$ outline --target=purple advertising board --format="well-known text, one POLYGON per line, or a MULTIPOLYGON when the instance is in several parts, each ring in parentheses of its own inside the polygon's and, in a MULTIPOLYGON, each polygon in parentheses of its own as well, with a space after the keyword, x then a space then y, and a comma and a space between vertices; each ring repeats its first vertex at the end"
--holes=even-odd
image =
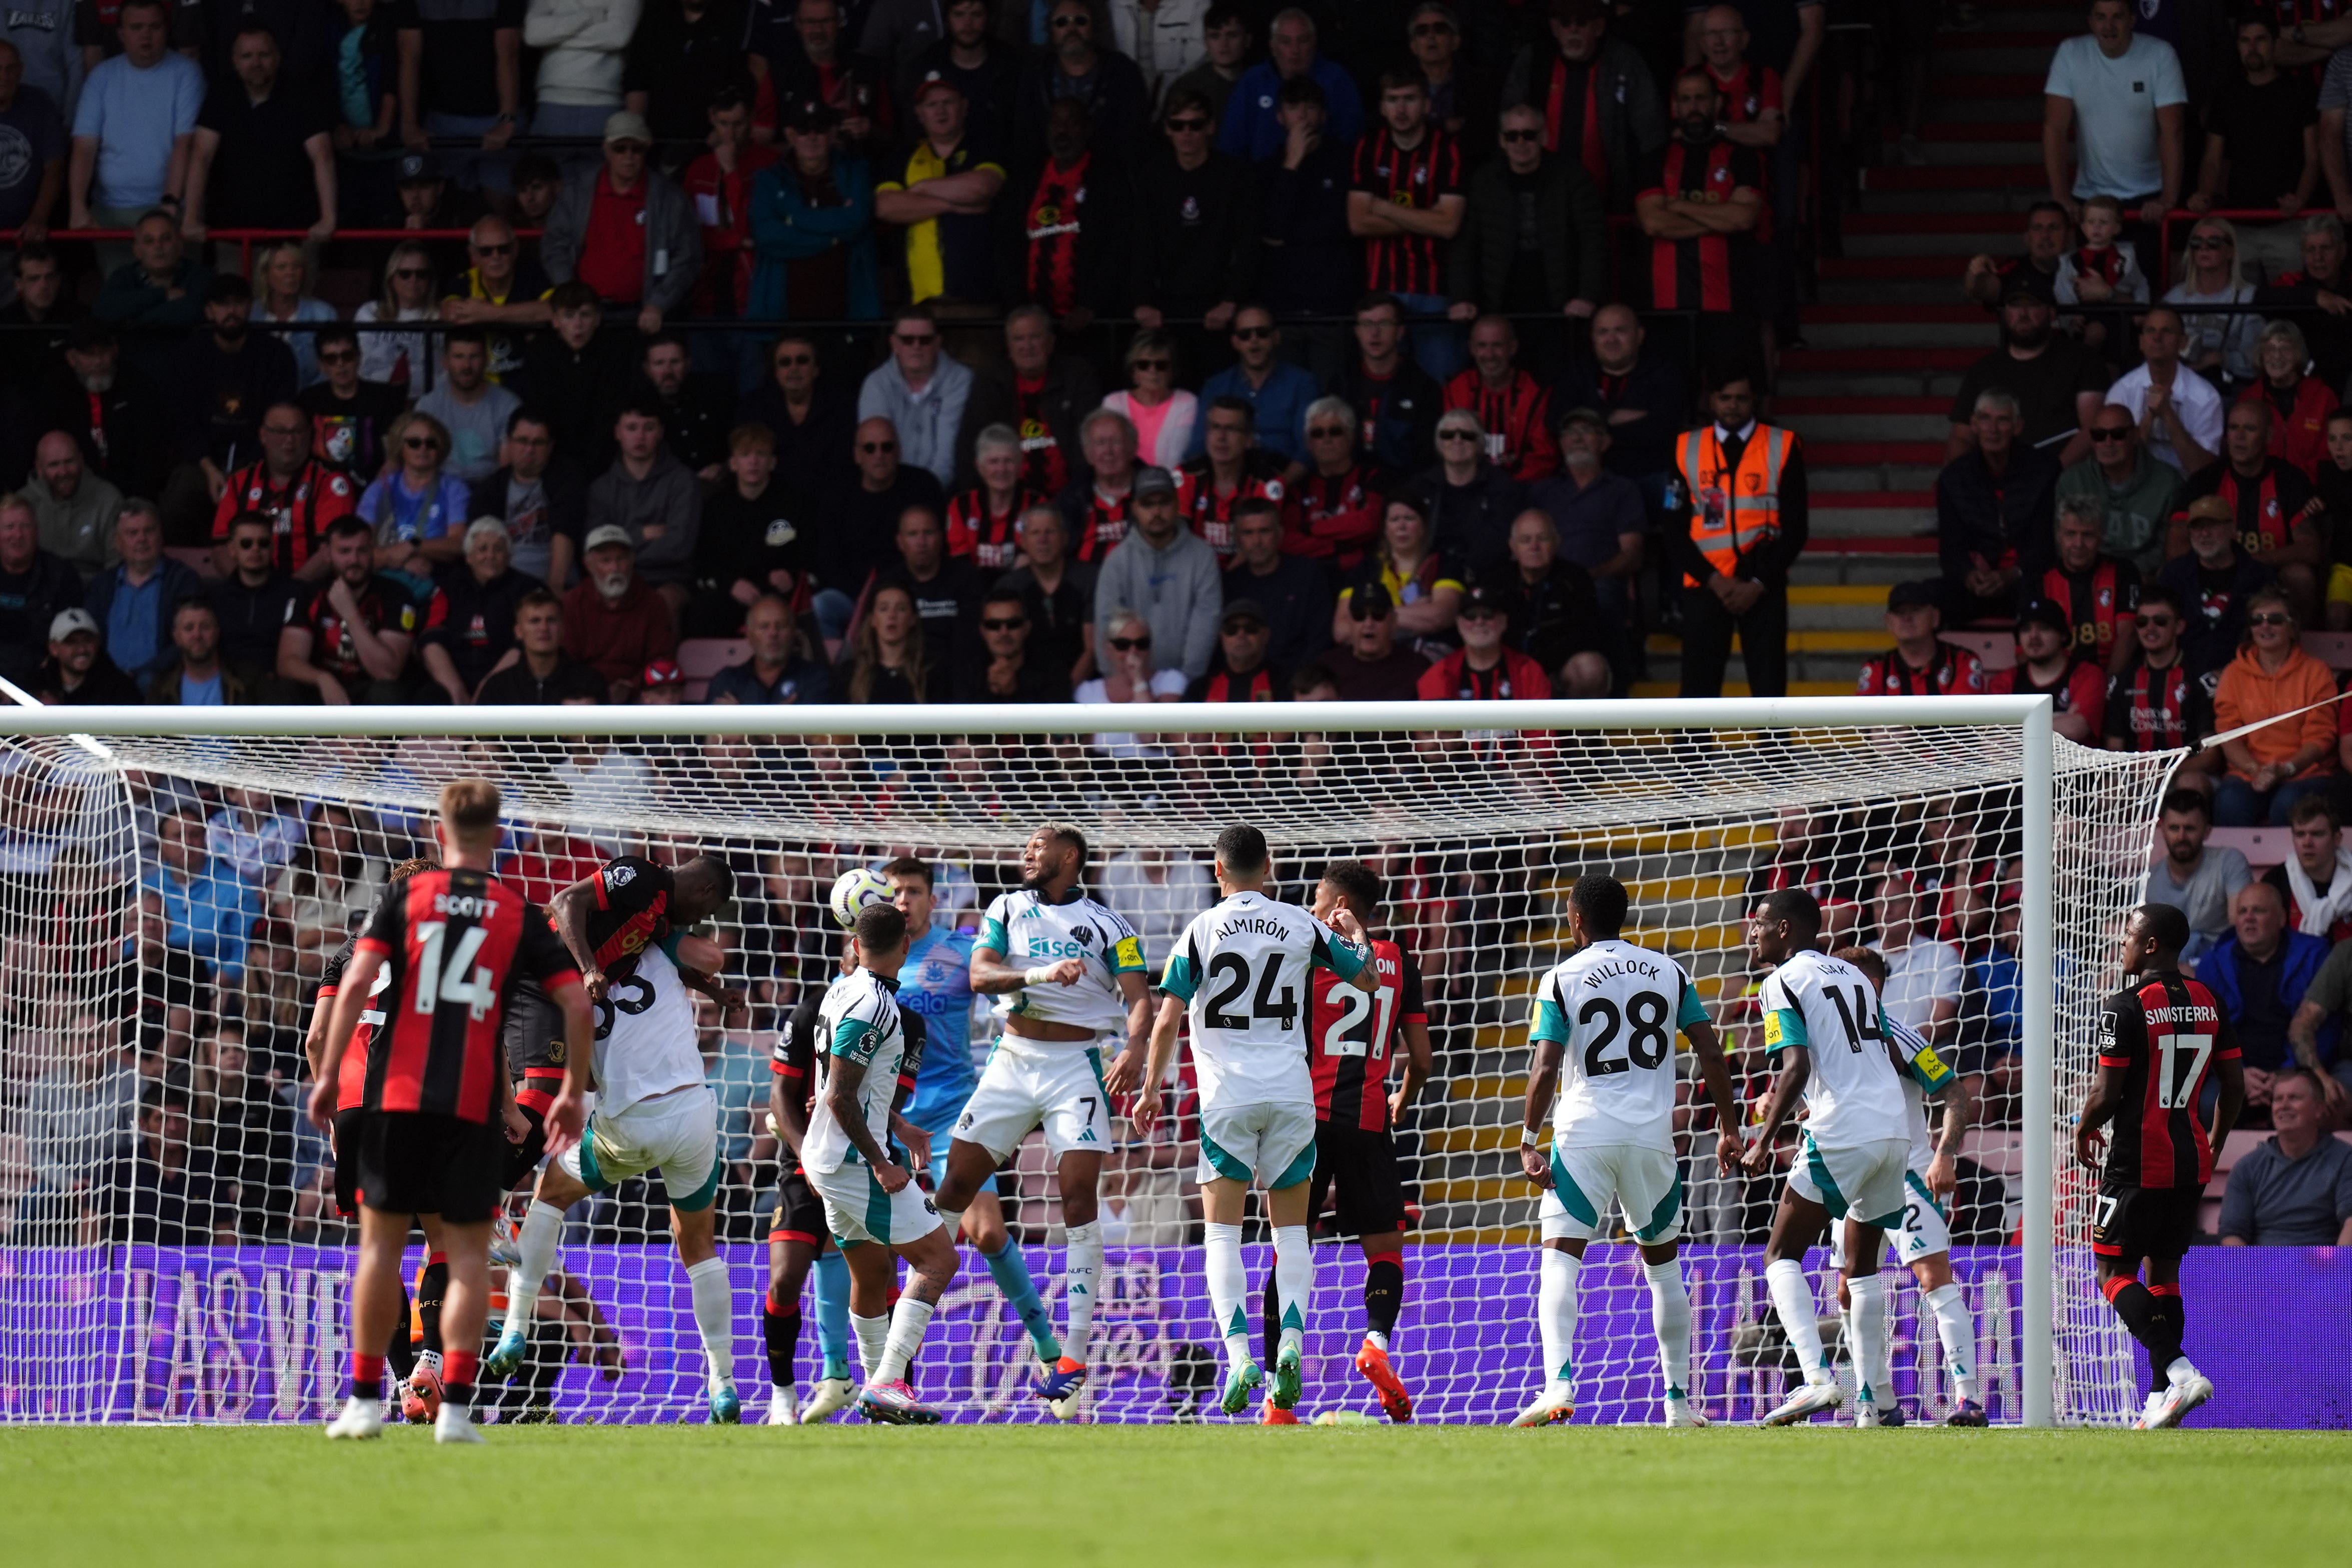
MULTIPOLYGON (((347 1368, 346 1251, 306 1247, 171 1248, 137 1246, 90 1250, 0 1249, 0 1420, 302 1421, 320 1419, 339 1402, 347 1368)), ((2352 1427, 2352 1249, 2206 1249, 2186 1260, 2190 1352, 2219 1390, 2196 1425, 2279 1427, 2352 1427)), ((1453 1245, 1407 1249, 1408 1295, 1393 1356, 1424 1421, 1504 1421, 1538 1387, 1533 1249, 1453 1245)), ((705 1420, 701 1354, 683 1275, 666 1249, 614 1246, 567 1248, 560 1267, 617 1343, 625 1366, 610 1380, 583 1360, 564 1364, 552 1396, 559 1419, 601 1422, 705 1420)), ((1103 1276, 1095 1331, 1090 1419, 1135 1423, 1211 1416, 1223 1365, 1194 1249, 1113 1249, 1103 1276)), ((1692 1245, 1682 1255, 1694 1307, 1692 1397, 1715 1420, 1748 1420, 1779 1398, 1786 1374, 1757 1248, 1692 1245)), ((965 1271, 941 1304, 914 1374, 919 1391, 957 1421, 1031 1421, 1045 1415, 1024 1388, 1035 1367, 1016 1321, 967 1251, 965 1271)), ((1577 1423, 1655 1420, 1659 1383, 1647 1289, 1633 1249, 1595 1248, 1582 1274, 1577 1423)), ((1318 1248, 1304 1414, 1378 1409, 1350 1364, 1359 1336, 1360 1264, 1352 1248, 1318 1248)), ((2021 1418, 2021 1298, 2016 1249, 1956 1249, 1953 1262, 1978 1323, 1979 1373, 1995 1422, 2021 1418)), ((1897 1392, 1932 1420, 1950 1405, 1931 1317, 1923 1325, 1908 1279, 1890 1272, 1897 1392)), ((763 1409, 769 1388, 758 1320, 768 1268, 764 1247, 728 1248, 738 1292, 738 1382, 749 1411, 763 1409)), ((802 1388, 817 1374, 814 1302, 799 1348, 802 1388)), ((1058 1254, 1031 1249, 1049 1301, 1059 1295, 1058 1254)), ((2074 1319, 2104 1326, 2106 1308, 2091 1296, 2074 1319)), ((1251 1281, 1262 1281, 1270 1249, 1247 1249, 1251 1281)))

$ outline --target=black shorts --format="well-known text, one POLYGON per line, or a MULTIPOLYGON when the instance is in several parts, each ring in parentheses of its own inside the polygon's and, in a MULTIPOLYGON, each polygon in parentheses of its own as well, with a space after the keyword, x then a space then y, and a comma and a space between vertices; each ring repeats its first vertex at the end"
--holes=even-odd
POLYGON ((358 1198, 358 1149, 365 1111, 354 1108, 338 1111, 333 1120, 334 1193, 338 1214, 346 1218, 356 1218, 360 1206, 358 1198))
POLYGON ((780 1180, 769 1233, 770 1240, 797 1240, 820 1248, 831 1232, 822 1201, 811 1187, 796 1162, 789 1166, 780 1180))
POLYGON ((533 994, 510 997, 502 1022, 501 1041, 511 1077, 520 1080, 534 1073, 549 1073, 560 1079, 566 1065, 567 1043, 562 1010, 543 997, 533 994))
POLYGON ((2094 1253, 2101 1257, 2137 1260, 2145 1258, 2177 1260, 2186 1255, 2198 1233, 2202 1191, 2201 1187, 2150 1188, 2108 1181, 2103 1182, 2095 1201, 2092 1244, 2094 1253))
POLYGON ((437 1113, 364 1113, 358 1129, 356 1196, 367 1207, 395 1214, 435 1214, 456 1225, 487 1222, 500 1204, 508 1184, 502 1179, 509 1148, 501 1128, 437 1113))
POLYGON ((1391 1134, 1318 1121, 1316 1133, 1316 1162, 1310 1187, 1310 1215, 1321 1213, 1326 1197, 1337 1185, 1336 1212, 1341 1234, 1362 1236, 1393 1232, 1402 1228, 1405 1213, 1396 1154, 1391 1134))
POLYGON ((520 1144, 501 1141, 505 1151, 504 1189, 509 1190, 536 1167, 545 1151, 546 1138, 544 1117, 536 1106, 520 1103, 519 1108, 530 1124, 530 1131, 520 1144))

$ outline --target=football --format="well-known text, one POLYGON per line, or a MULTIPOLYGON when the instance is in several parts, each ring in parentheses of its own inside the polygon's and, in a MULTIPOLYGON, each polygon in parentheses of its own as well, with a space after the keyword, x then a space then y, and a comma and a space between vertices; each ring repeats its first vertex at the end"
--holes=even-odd
POLYGON ((829 907, 837 923, 845 929, 853 926, 859 913, 869 906, 889 901, 891 894, 890 887, 880 875, 867 868, 857 867, 845 873, 834 883, 829 897, 829 907))

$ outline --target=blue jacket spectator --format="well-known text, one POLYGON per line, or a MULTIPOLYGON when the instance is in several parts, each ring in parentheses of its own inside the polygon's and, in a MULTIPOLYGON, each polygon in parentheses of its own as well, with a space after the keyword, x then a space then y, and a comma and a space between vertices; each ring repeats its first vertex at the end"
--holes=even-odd
MULTIPOLYGON (((1307 407, 1321 394, 1319 384, 1310 371, 1276 357, 1277 341, 1271 315, 1260 307, 1250 307, 1235 314, 1233 326, 1241 360, 1207 379, 1198 397, 1204 412, 1221 397, 1236 397, 1253 405, 1257 445, 1289 462, 1307 462, 1305 431, 1307 407), (1269 336, 1243 341, 1240 334, 1264 330, 1269 336), (1251 361, 1261 349, 1265 362, 1253 367, 1251 361)), ((1206 414, 1194 424, 1187 457, 1198 456, 1204 450, 1206 414)))
MULTIPOLYGON (((2257 880, 2241 890, 2232 901, 2233 935, 2212 950, 2198 966, 2198 977, 2212 989, 2233 1025, 2247 1069, 2274 1072, 2293 1063, 2288 1025, 2327 957, 2330 946, 2322 938, 2286 928, 2284 902, 2273 886, 2257 880)), ((2332 1057, 2340 1023, 2332 1016, 2319 1031, 2319 1046, 2324 1057, 2332 1057)))
POLYGON ((1349 147, 1364 134, 1365 108, 1350 76, 1336 63, 1314 54, 1314 24, 1301 16, 1277 18, 1270 36, 1276 57, 1251 68, 1239 78, 1228 100, 1218 140, 1218 150, 1262 163, 1276 159, 1284 148, 1286 134, 1276 115, 1279 90, 1286 78, 1301 73, 1300 68, 1283 69, 1285 51, 1297 47, 1295 40, 1285 36, 1295 28, 1303 29, 1305 39, 1303 72, 1323 89, 1327 114, 1325 141, 1349 147))
POLYGON ((264 907, 260 888, 239 880, 226 863, 213 859, 206 851, 206 829, 199 809, 189 807, 163 818, 158 826, 158 860, 142 874, 142 892, 156 901, 161 937, 168 954, 201 964, 211 980, 226 988, 241 984, 251 932, 264 907))
POLYGON ((811 302, 791 300, 787 281, 792 267, 839 249, 845 250, 845 313, 851 319, 872 319, 883 313, 873 232, 875 188, 870 167, 860 156, 835 152, 828 173, 836 202, 815 205, 790 152, 754 176, 749 213, 755 260, 745 308, 747 319, 783 319, 793 308, 810 314, 811 302))
POLYGON ((92 580, 85 606, 99 623, 107 653, 122 672, 143 685, 176 657, 170 633, 172 616, 179 601, 201 592, 201 580, 190 568, 163 555, 160 517, 146 503, 132 503, 117 518, 114 542, 121 562, 92 580))

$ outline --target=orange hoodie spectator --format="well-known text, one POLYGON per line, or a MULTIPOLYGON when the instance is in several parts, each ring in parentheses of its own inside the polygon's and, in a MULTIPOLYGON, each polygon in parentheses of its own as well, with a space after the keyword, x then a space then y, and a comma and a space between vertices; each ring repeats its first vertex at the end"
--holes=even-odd
POLYGON ((2337 716, 2330 702, 2336 693, 2331 671, 2300 647, 2300 631, 2286 596, 2275 590, 2263 590, 2249 600, 2249 642, 2222 671, 2214 701, 2216 731, 2223 732, 2273 717, 2283 720, 2223 743, 2228 769, 2215 792, 2213 820, 2221 826, 2284 825, 2297 799, 2327 789, 2336 747, 2337 716))

